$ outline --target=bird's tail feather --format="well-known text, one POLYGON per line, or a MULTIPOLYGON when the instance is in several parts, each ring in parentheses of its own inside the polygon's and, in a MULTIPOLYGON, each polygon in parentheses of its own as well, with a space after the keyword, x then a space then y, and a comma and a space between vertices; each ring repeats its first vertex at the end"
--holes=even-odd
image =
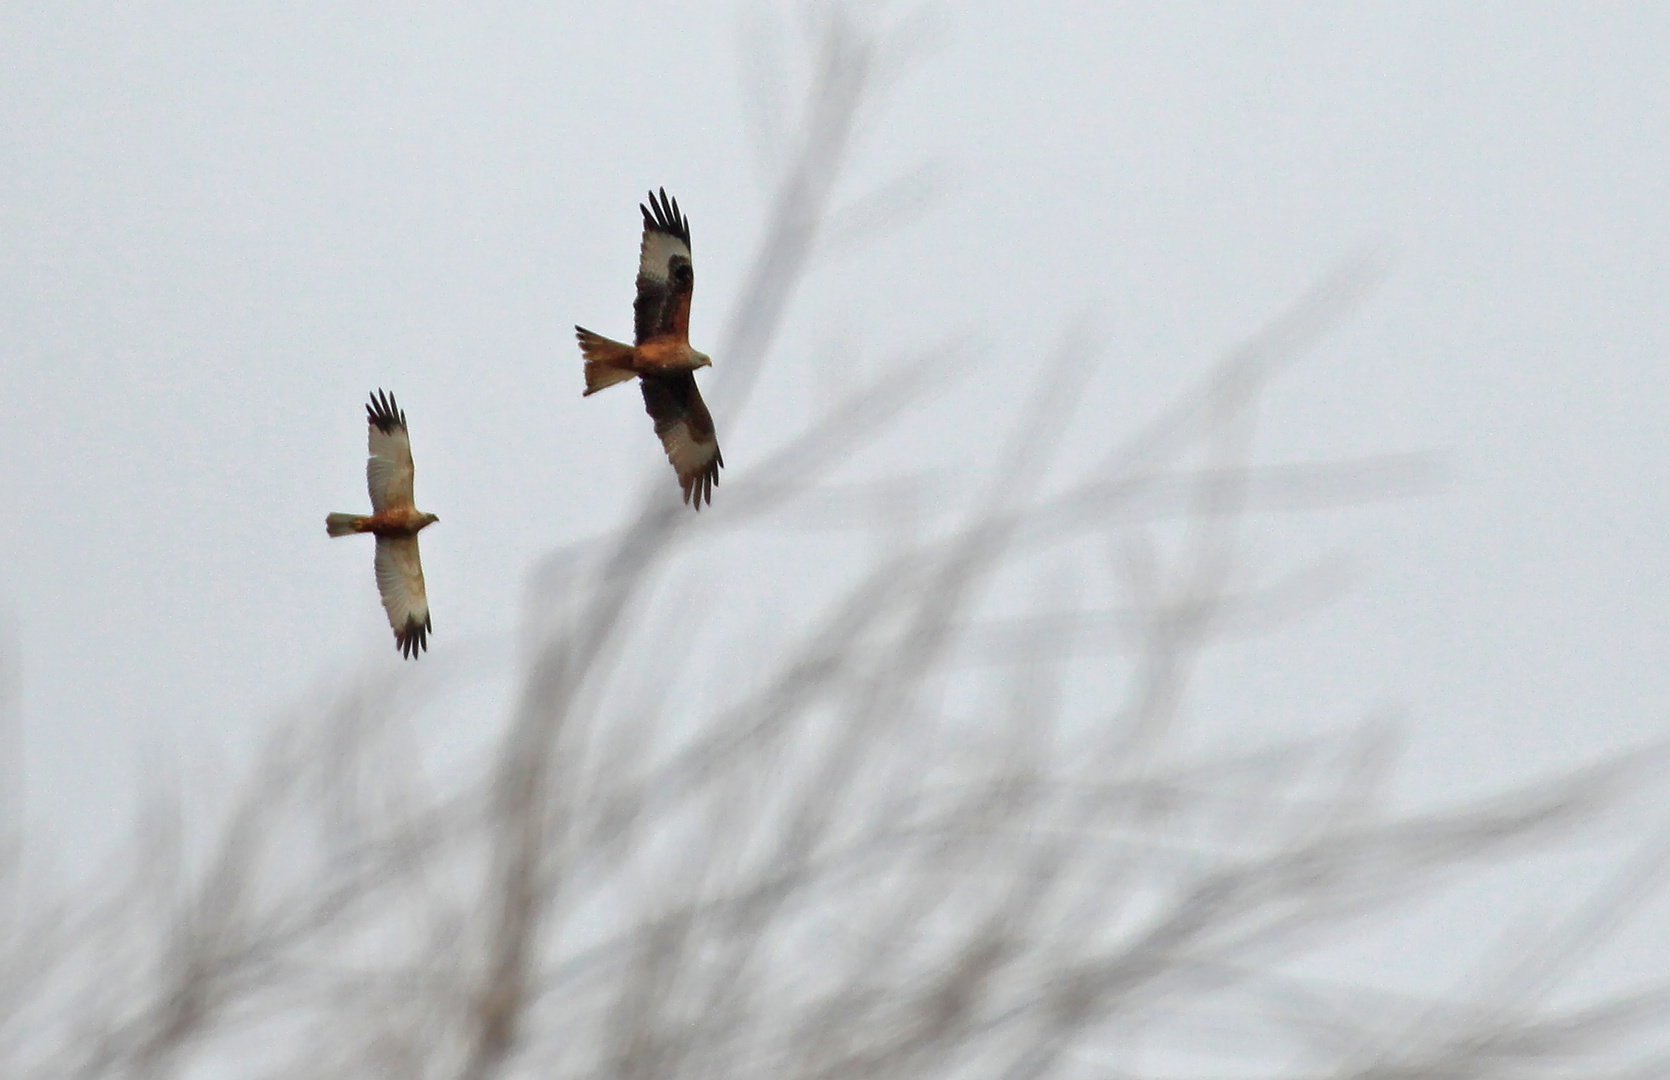
POLYGON ((354 534, 363 531, 361 525, 366 519, 361 516, 345 513, 330 513, 326 519, 327 532, 330 537, 339 537, 354 534))
POLYGON ((637 373, 632 367, 633 347, 612 340, 577 326, 576 335, 585 363, 584 367, 586 383, 584 394, 588 396, 607 387, 633 378, 637 373))

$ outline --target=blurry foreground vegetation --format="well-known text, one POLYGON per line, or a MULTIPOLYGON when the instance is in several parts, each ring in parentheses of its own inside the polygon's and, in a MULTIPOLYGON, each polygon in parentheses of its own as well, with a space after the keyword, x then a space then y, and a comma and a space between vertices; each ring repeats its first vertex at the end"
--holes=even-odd
MULTIPOLYGON (((1374 723, 1327 738, 1213 753, 1183 739, 1185 691, 1209 644, 1305 597, 1305 573, 1250 593, 1237 583, 1237 530, 1249 513, 1349 503, 1420 487, 1425 463, 1405 457, 1281 467, 1251 465, 1254 420, 1266 383, 1320 340, 1373 281, 1372 266, 1350 264, 1225 356, 1203 383, 1046 498, 1037 494, 1075 383, 1052 365, 1085 361, 1082 342, 1036 356, 1032 396, 1015 411, 966 520, 883 544, 834 604, 795 614, 788 640, 718 641, 687 633, 690 667, 709 649, 762 658, 755 680, 711 712, 646 691, 630 660, 655 631, 636 615, 714 515, 761 524, 809 500, 850 443, 911 422, 915 391, 942 369, 923 355, 836 405, 769 459, 733 469, 702 520, 676 504, 663 474, 619 531, 535 568, 516 700, 483 773, 437 792, 409 769, 411 694, 368 677, 327 709, 276 729, 223 815, 189 828, 165 799, 144 819, 128 864, 99 891, 58 898, 24 873, 15 836, 0 863, 0 1077, 110 1076, 971 1078, 1229 1076, 1397 1078, 1658 1076, 1669 1067, 1666 984, 1572 1001, 1565 979, 1658 888, 1667 848, 1653 837, 1578 912, 1550 912, 1547 932, 1448 999, 1305 977, 1305 963, 1479 867, 1543 852, 1607 823, 1656 769, 1648 759, 1600 764, 1460 806, 1415 815, 1390 809, 1391 732, 1374 723), (999 617, 985 601, 994 581, 1088 539, 1120 554, 1128 597, 1103 607, 1045 594, 1028 614, 999 617), (970 657, 1001 657, 1006 690, 953 717, 939 705, 970 657), (1118 665, 1124 690, 1088 713, 1059 689, 1061 663, 1118 665)), ((901 58, 897 34, 833 14, 811 28, 802 101, 752 273, 719 345, 713 412, 734 417, 771 354, 785 308, 839 213, 834 196, 857 129, 901 58)), ((908 179, 859 215, 874 223, 914 199, 908 179)))

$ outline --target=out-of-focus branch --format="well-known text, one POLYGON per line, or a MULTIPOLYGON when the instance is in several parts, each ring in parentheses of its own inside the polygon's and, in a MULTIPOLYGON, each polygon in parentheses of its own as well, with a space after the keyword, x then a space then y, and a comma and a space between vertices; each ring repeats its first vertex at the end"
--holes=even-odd
MULTIPOLYGON (((1329 943, 1457 879, 1619 818, 1626 798, 1663 774, 1663 750, 1644 751, 1494 796, 1415 814, 1393 805, 1394 745, 1382 720, 1338 736, 1204 747, 1190 730, 1192 682, 1215 644, 1270 631, 1338 588, 1333 558, 1251 575, 1239 552, 1259 513, 1352 505, 1426 490, 1436 470, 1417 454, 1277 466, 1259 463, 1254 442, 1268 381, 1341 319, 1378 273, 1367 259, 1335 272, 1083 475, 1055 475, 1093 334, 1068 335, 999 445, 953 486, 931 467, 866 488, 835 475, 852 453, 905 421, 948 368, 940 351, 906 359, 727 481, 724 517, 695 519, 658 482, 619 529, 543 561, 532 578, 523 667, 485 765, 459 758, 441 781, 421 777, 417 715, 428 709, 478 731, 484 720, 423 683, 366 680, 279 730, 224 808, 161 813, 137 848, 135 881, 74 909, 43 906, 25 920, 0 853, 0 1071, 9 1076, 770 1077, 774 1080, 1197 1074, 1195 1029, 1215 1032, 1228 1075, 1286 1078, 1501 1077, 1630 1075, 1666 1059, 1670 984, 1574 1003, 1559 997, 1571 973, 1661 889, 1670 857, 1657 839, 1519 960, 1486 970, 1473 999, 1342 984, 1302 970, 1329 943), (934 506, 821 580, 808 558, 780 593, 789 632, 738 633, 663 595, 708 548, 739 537, 718 524, 871 526, 857 514, 875 494, 934 506), (705 697, 690 688, 707 676, 725 680, 705 697)), ((841 216, 833 197, 868 106, 897 59, 896 41, 837 10, 819 24, 817 56, 761 244, 722 340, 714 410, 735 417, 765 370, 792 298, 841 216)), ((902 200, 884 186, 879 202, 855 203, 849 226, 902 200)))
POLYGON ((801 141, 777 180, 761 242, 720 340, 724 369, 711 395, 718 409, 733 417, 746 405, 789 302, 804 279, 820 232, 826 226, 832 195, 843 174, 857 116, 871 90, 874 71, 885 37, 860 23, 842 8, 831 6, 819 14, 813 72, 797 123, 791 125, 801 141))
MULTIPOLYGON (((496 884, 488 908, 497 911, 479 1003, 479 1033, 464 1074, 473 1080, 495 1074, 514 1045, 537 952, 544 906, 561 887, 548 855, 552 824, 552 754, 568 713, 593 670, 611 657, 621 613, 641 588, 682 519, 661 499, 650 499, 623 535, 588 608, 570 632, 553 634, 535 658, 496 786, 502 841, 496 852, 496 884)), ((831 9, 820 27, 819 54, 800 126, 805 140, 779 182, 760 247, 721 341, 725 375, 711 394, 717 409, 734 417, 745 404, 789 300, 803 276, 847 152, 855 116, 863 102, 879 40, 839 9, 831 9)))

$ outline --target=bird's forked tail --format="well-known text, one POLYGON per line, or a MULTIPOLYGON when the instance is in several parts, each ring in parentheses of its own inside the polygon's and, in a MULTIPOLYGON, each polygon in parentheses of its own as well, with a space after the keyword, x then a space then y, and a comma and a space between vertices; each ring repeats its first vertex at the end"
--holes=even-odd
POLYGON ((632 365, 633 348, 577 326, 576 335, 585 364, 584 369, 586 382, 585 397, 617 383, 631 379, 637 374, 632 365))

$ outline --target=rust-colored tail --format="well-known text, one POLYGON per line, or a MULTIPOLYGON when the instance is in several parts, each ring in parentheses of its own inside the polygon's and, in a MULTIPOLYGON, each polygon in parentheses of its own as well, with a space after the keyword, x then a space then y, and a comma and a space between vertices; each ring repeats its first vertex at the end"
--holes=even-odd
POLYGON ((633 378, 637 374, 632 365, 633 348, 576 326, 576 335, 585 364, 586 387, 584 397, 610 386, 633 378))
POLYGON ((344 513, 331 513, 326 517, 327 532, 329 536, 334 537, 346 536, 365 531, 364 524, 368 519, 362 516, 344 513))

